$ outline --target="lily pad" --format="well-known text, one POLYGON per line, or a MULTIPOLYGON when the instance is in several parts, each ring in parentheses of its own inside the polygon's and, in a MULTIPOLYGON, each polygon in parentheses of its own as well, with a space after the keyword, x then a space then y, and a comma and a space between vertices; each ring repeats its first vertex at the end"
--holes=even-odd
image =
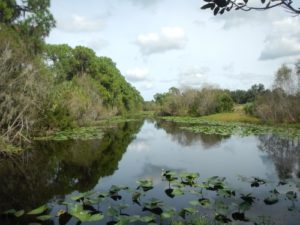
POLYGON ((277 196, 275 195, 270 195, 270 196, 265 199, 264 198, 264 203, 268 205, 272 205, 277 203, 279 200, 277 196))
POLYGON ((27 213, 29 215, 36 215, 44 213, 48 208, 48 206, 47 205, 43 205, 27 213))

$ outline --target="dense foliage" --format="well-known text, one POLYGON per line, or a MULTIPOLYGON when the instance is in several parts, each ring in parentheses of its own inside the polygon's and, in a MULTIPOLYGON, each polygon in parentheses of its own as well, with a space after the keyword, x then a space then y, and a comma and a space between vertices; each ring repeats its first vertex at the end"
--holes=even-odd
POLYGON ((293 68, 287 67, 285 64, 280 67, 275 75, 275 78, 272 90, 270 90, 258 96, 254 104, 254 114, 261 118, 263 121, 276 122, 300 122, 300 104, 299 106, 300 98, 300 61, 298 61, 293 68))
POLYGON ((98 57, 93 50, 80 46, 73 49, 67 45, 46 45, 44 39, 55 25, 55 21, 49 10, 51 0, 31 0, 25 1, 5 0, 0 2, 0 108, 1 112, 0 123, 0 134, 2 142, 21 142, 25 140, 30 141, 30 137, 33 133, 52 129, 73 127, 87 124, 98 119, 112 115, 127 113, 141 109, 143 100, 139 92, 127 82, 111 59, 106 57, 98 57))
POLYGON ((109 58, 96 56, 93 50, 85 47, 79 46, 73 49, 66 45, 47 45, 44 54, 44 59, 47 63, 54 80, 54 89, 51 96, 53 103, 51 108, 52 110, 48 116, 53 119, 54 124, 61 124, 61 121, 65 121, 66 126, 77 120, 79 124, 85 124, 90 120, 94 121, 109 115, 122 114, 136 110, 141 109, 143 100, 138 91, 128 83, 117 68, 114 62, 109 58))
POLYGON ((279 123, 291 123, 300 122, 300 60, 294 64, 294 68, 283 65, 279 68, 275 75, 273 85, 271 89, 266 89, 263 84, 253 84, 249 90, 225 90, 207 86, 200 89, 188 89, 182 91, 174 87, 170 88, 168 92, 161 94, 159 93, 154 96, 154 102, 148 102, 145 109, 155 109, 160 115, 167 116, 202 116, 216 113, 229 112, 233 110, 233 105, 243 105, 245 113, 259 118, 262 122, 279 123))
POLYGON ((195 89, 190 89, 182 91, 174 87, 169 89, 167 93, 160 94, 156 94, 154 97, 156 102, 158 106, 158 111, 160 115, 170 115, 182 116, 187 115, 200 116, 223 112, 227 112, 233 110, 233 101, 228 91, 226 91, 210 87, 203 88, 199 90, 195 89))

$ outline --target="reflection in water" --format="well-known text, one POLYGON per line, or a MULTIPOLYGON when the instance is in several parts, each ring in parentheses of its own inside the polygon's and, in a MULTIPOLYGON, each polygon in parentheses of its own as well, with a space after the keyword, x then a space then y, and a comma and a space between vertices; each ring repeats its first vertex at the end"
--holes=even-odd
POLYGON ((155 127, 159 129, 162 128, 164 129, 166 133, 172 135, 172 140, 177 141, 180 145, 185 146, 190 146, 198 142, 202 144, 205 149, 207 149, 216 145, 220 144, 222 140, 230 138, 230 134, 229 136, 215 135, 211 135, 191 132, 180 129, 180 125, 179 127, 178 124, 171 122, 160 120, 155 125, 155 127))
MULTIPOLYGON (((29 209, 48 203, 57 208, 61 207, 56 202, 62 200, 68 200, 75 190, 85 192, 90 190, 100 192, 107 190, 114 184, 121 184, 135 188, 136 180, 150 176, 159 189, 150 190, 151 197, 162 199, 167 205, 179 208, 187 206, 190 199, 189 195, 172 199, 166 196, 162 190, 167 186, 161 179, 161 170, 188 171, 199 172, 202 180, 215 175, 225 177, 229 186, 257 196, 263 200, 264 196, 269 194, 269 186, 265 185, 261 189, 253 188, 247 183, 242 183, 237 180, 237 175, 249 177, 255 176, 266 179, 277 185, 279 179, 291 178, 294 182, 300 171, 300 141, 292 141, 273 136, 264 136, 258 137, 254 136, 242 137, 235 135, 226 137, 217 135, 206 135, 189 132, 180 129, 180 125, 169 122, 147 120, 146 122, 140 121, 126 123, 114 128, 109 129, 101 140, 52 142, 37 142, 34 149, 25 153, 20 157, 9 160, 0 161, 0 212, 11 208, 20 209, 29 209)), ((291 216, 286 214, 288 205, 281 202, 266 209, 265 205, 262 200, 261 204, 257 204, 253 209, 252 213, 254 217, 260 215, 270 215, 279 224, 285 224, 296 225, 300 215, 292 212, 291 216)), ((131 204, 131 196, 122 199, 122 203, 131 204)), ((0 224, 19 225, 11 222, 6 223, 0 219, 0 224)), ((59 224, 56 219, 48 224, 59 224)), ((69 225, 73 225, 77 222, 73 220, 69 225)))
POLYGON ((120 161, 130 142, 134 139, 135 135, 141 128, 143 121, 124 123, 115 128, 109 129, 101 140, 77 141, 45 142, 37 142, 32 151, 26 152, 21 156, 8 160, 4 160, 0 162, 0 176, 1 180, 0 185, 0 211, 6 210, 12 208, 21 209, 19 208, 29 209, 45 203, 54 197, 57 200, 64 199, 64 195, 68 194, 76 190, 83 192, 90 190, 96 185, 101 177, 111 175, 117 169, 119 160, 120 161))
POLYGON ((296 178, 294 177, 300 178, 300 139, 295 140, 281 138, 277 136, 273 135, 265 135, 259 137, 260 144, 259 145, 259 149, 267 153, 268 153, 269 157, 273 160, 275 166, 279 177, 281 179, 296 178))

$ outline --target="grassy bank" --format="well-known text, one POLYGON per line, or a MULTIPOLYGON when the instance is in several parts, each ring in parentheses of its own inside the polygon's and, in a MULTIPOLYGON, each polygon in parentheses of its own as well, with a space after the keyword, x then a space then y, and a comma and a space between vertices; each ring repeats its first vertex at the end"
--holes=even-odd
POLYGON ((235 122, 252 123, 256 124, 260 123, 260 120, 257 118, 253 116, 246 114, 243 109, 244 105, 236 105, 235 107, 234 105, 234 110, 231 112, 227 112, 214 114, 206 116, 200 117, 204 120, 211 121, 230 122, 235 122))

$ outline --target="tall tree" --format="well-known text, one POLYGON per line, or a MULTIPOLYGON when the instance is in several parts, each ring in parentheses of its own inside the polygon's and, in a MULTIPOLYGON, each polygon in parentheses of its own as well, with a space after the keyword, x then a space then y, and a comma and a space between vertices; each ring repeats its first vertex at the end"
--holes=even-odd
POLYGON ((50 7, 50 0, 22 0, 18 1, 14 0, 0 0, 0 25, 3 24, 11 27, 28 39, 28 44, 30 49, 34 52, 39 51, 43 42, 44 38, 49 35, 51 29, 55 26, 55 22, 54 18, 49 9, 50 7))

